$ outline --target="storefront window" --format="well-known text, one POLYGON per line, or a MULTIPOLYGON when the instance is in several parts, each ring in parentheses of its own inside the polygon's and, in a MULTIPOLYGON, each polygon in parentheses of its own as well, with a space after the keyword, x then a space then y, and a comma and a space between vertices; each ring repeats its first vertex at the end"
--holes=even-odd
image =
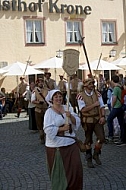
POLYGON ((26 20, 26 43, 30 44, 30 43, 34 44, 33 43, 37 44, 40 43, 44 43, 43 36, 43 27, 42 20, 26 20))
POLYGON ((65 42, 70 43, 78 43, 80 39, 80 34, 81 30, 80 26, 80 22, 76 21, 67 21, 66 26, 67 24, 66 31, 66 35, 67 35, 66 39, 67 41, 65 42))
POLYGON ((116 24, 113 20, 112 22, 103 21, 102 24, 102 44, 113 44, 117 43, 116 38, 116 24))

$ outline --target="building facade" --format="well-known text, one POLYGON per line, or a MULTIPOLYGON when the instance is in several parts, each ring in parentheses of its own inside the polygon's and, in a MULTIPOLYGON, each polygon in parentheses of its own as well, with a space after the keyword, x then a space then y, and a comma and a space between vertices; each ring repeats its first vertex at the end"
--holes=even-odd
MULTIPOLYGON (((125 56, 126 48, 126 9, 125 0, 68 0, 64 2, 63 0, 14 0, 10 1, 6 0, 1 0, 0 3, 0 66, 1 67, 11 64, 17 61, 27 64, 26 63, 30 56, 31 64, 35 64, 55 56, 58 50, 75 49, 80 52, 79 60, 80 64, 85 63, 86 59, 84 54, 83 47, 79 45, 80 33, 84 37, 84 41, 89 61, 97 60, 102 52, 102 59, 110 62, 120 57, 125 56), (116 50, 116 56, 114 57, 110 56, 110 50, 116 50)), ((1 76, 0 85, 1 87, 5 87, 9 93, 16 85, 15 77, 5 77, 1 76)), ((62 69, 57 70, 57 76, 64 73, 62 69)), ((53 74, 53 70, 51 70, 53 74)), ((52 75, 53 79, 54 75, 52 75)))

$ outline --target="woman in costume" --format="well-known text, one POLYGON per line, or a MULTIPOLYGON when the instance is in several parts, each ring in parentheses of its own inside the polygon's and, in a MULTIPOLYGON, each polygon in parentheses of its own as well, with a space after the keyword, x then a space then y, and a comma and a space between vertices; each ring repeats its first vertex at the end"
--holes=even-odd
POLYGON ((44 131, 46 135, 46 144, 45 142, 46 149, 47 159, 50 178, 51 180, 52 190, 65 190, 82 190, 83 186, 83 170, 80 155, 79 149, 76 143, 74 138, 75 136, 75 131, 77 131, 80 126, 80 119, 76 113, 74 113, 72 108, 69 108, 69 111, 65 111, 67 110, 67 106, 66 105, 62 105, 63 99, 62 93, 58 90, 52 90, 48 92, 48 101, 52 101, 52 105, 46 112, 44 118, 44 131), (66 122, 67 120, 68 118, 68 122, 66 122), (68 123, 70 124, 65 124, 68 123))

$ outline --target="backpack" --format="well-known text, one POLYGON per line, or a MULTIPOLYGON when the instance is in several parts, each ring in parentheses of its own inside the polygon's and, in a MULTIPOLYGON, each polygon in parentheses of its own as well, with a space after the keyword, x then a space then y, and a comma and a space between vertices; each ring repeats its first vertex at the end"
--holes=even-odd
POLYGON ((126 104, 124 104, 124 98, 126 95, 126 88, 125 90, 122 86, 122 88, 120 87, 118 88, 121 88, 121 101, 117 96, 117 99, 121 102, 122 106, 122 110, 125 111, 126 111, 126 104))

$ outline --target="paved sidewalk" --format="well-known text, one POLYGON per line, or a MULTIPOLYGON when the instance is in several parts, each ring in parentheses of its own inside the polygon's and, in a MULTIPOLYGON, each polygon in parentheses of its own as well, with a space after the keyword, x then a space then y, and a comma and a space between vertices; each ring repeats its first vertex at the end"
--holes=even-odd
POLYGON ((26 115, 26 112, 21 112, 20 117, 18 118, 15 116, 18 114, 14 113, 8 113, 6 116, 5 114, 5 118, 4 116, 2 120, 0 120, 0 124, 5 123, 9 123, 23 121, 30 119, 28 117, 28 115, 26 115))
MULTIPOLYGON (((39 143, 39 137, 38 133, 33 133, 29 131, 28 126, 28 118, 25 118, 26 113, 22 113, 20 118, 15 118, 13 113, 5 117, 0 123, 0 190, 51 190, 50 182, 47 170, 46 162, 45 147, 39 143)), ((95 165, 95 168, 90 169, 86 167, 85 155, 81 152, 82 164, 83 162, 84 179, 83 177, 84 186, 83 190, 126 190, 126 146, 122 147, 118 147, 114 144, 104 144, 101 156, 102 166, 95 165)), ((81 128, 78 134, 83 140, 83 131, 81 128)))

